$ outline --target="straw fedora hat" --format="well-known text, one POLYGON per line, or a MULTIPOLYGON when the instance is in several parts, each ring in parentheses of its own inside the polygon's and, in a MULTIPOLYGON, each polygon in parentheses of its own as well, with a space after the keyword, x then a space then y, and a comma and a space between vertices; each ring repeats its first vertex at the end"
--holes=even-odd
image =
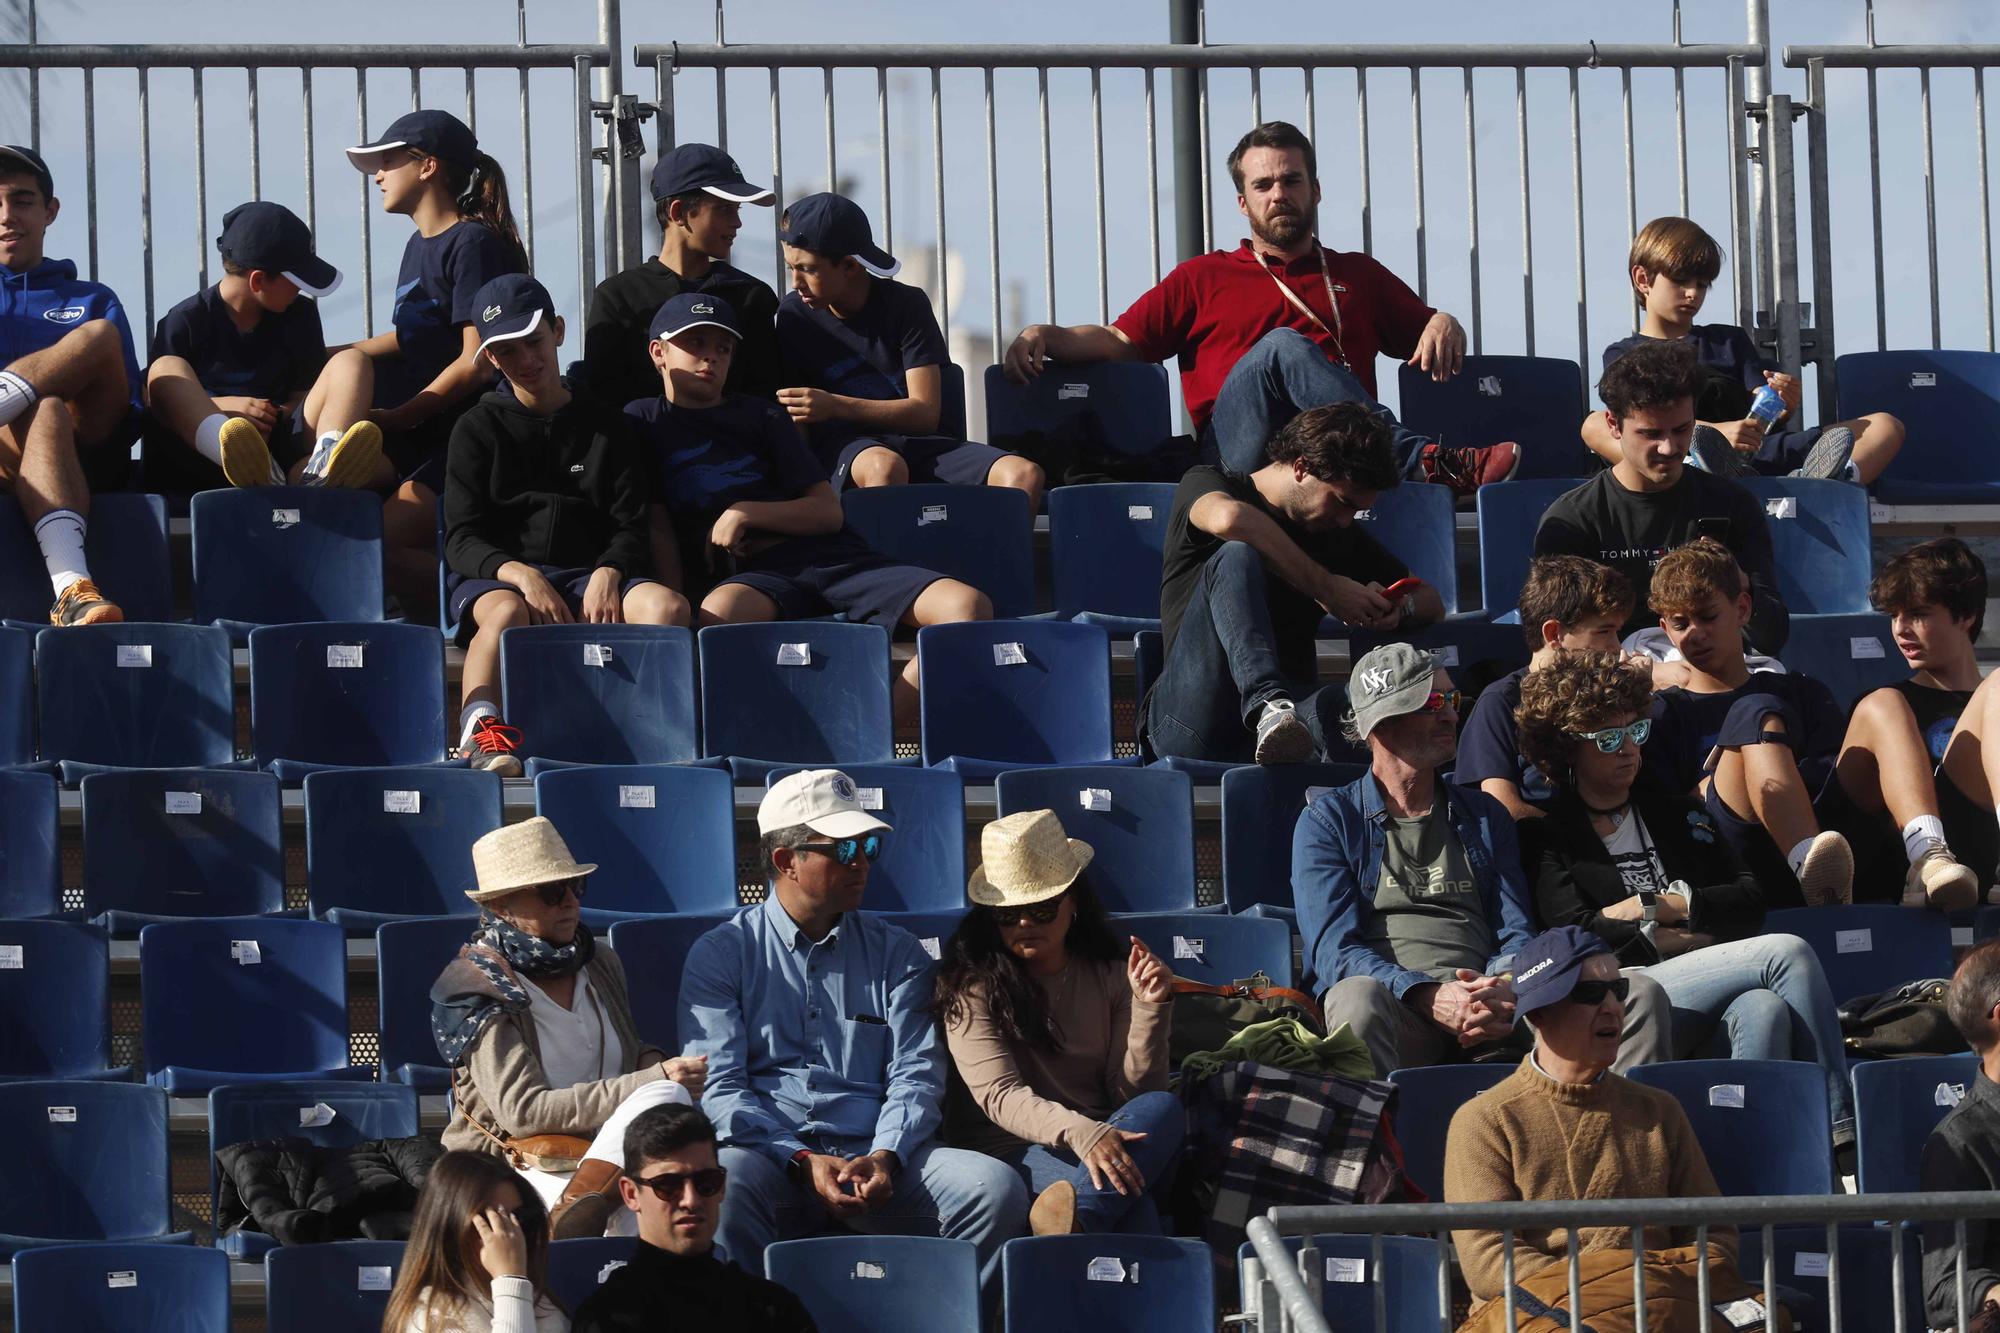
POLYGON ((981 863, 969 875, 968 896, 974 904, 992 907, 1029 905, 1051 899, 1066 891, 1094 856, 1094 849, 1085 842, 1067 836, 1054 811, 1046 809, 1014 813, 987 823, 981 834, 981 863))
POLYGON ((577 863, 551 821, 547 817, 537 816, 521 822, 502 826, 479 837, 471 847, 478 887, 465 892, 476 903, 489 902, 516 891, 589 874, 598 868, 595 863, 577 863))

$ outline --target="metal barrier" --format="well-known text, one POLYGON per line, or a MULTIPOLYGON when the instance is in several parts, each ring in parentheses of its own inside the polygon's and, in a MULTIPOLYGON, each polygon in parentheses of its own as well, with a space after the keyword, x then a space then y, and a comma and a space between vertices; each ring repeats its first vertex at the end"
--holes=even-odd
MULTIPOLYGON (((1275 1208, 1248 1223, 1247 1233, 1255 1254, 1241 1268, 1246 1307, 1239 1324, 1260 1333, 1331 1333, 1321 1305, 1321 1254, 1307 1243, 1294 1258, 1283 1243, 1286 1236, 1357 1235, 1373 1238, 1367 1272, 1374 1284, 1372 1329, 1386 1333, 1390 1298, 1379 1280, 1382 1236, 1438 1232, 1436 1274, 1442 1333, 1453 1333, 1450 1230, 1495 1230, 1505 1233, 1503 1294, 1508 1300, 1507 1328, 1514 1330, 1515 1233, 1523 1229, 1560 1227, 1568 1230, 1569 1329, 1579 1331, 1576 1227, 1629 1228, 1634 1252, 1644 1251, 1641 1237, 1646 1227, 1694 1228, 1699 1261, 1698 1294, 1702 1308, 1711 1308, 1708 1266, 1709 1228, 1722 1223, 1763 1230, 1761 1281, 1754 1280, 1768 1309, 1779 1287, 1772 1228, 1784 1222, 1824 1225, 1827 1233, 1828 1332, 1843 1333, 1839 1225, 1844 1222, 1919 1222, 1940 1220, 1957 1222, 1957 1329, 1966 1329, 1969 1309, 1964 1251, 1966 1219, 2000 1217, 2000 1192, 1987 1193, 1635 1199, 1295 1208, 1275 1208)), ((1910 1333, 1901 1298, 1907 1276, 1903 1244, 1890 1244, 1895 1333, 1910 1333)), ((1646 1273, 1635 1257, 1633 1293, 1643 1299, 1646 1273)), ((1637 1333, 1646 1333, 1643 1303, 1635 1316, 1637 1333)))

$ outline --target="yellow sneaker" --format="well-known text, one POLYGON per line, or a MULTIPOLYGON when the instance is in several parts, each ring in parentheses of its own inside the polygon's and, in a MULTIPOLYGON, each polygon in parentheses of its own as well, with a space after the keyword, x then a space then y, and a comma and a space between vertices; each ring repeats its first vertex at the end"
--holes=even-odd
POLYGON ((81 579, 71 585, 59 596, 50 613, 51 625, 65 627, 95 624, 121 623, 124 619, 122 610, 103 596, 95 584, 90 579, 81 579))
POLYGON ((341 488, 364 488, 372 477, 383 447, 382 433, 373 421, 361 421, 350 426, 331 444, 316 450, 306 469, 305 483, 341 488))
POLYGON ((226 478, 233 487, 260 487, 272 484, 274 474, 272 457, 264 437, 248 419, 231 416, 222 426, 220 432, 221 467, 226 478))

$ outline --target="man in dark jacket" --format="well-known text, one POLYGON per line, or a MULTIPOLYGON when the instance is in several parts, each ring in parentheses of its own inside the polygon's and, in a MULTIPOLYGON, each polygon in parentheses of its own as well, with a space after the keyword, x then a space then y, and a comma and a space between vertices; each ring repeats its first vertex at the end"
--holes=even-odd
POLYGON ((727 1329, 742 1333, 813 1333, 815 1325, 802 1303, 790 1292, 719 1257, 712 1242, 720 1219, 727 1174, 718 1162, 715 1129, 704 1113, 689 1106, 669 1105, 649 1108, 634 1119, 625 1136, 626 1175, 619 1182, 626 1205, 637 1215, 640 1241, 630 1261, 614 1272, 576 1312, 573 1333, 666 1333, 680 1329, 727 1329))
POLYGON ((515 625, 583 622, 687 625, 689 605, 677 591, 651 577, 644 466, 635 437, 618 404, 561 378, 557 353, 565 327, 544 287, 527 274, 509 274, 486 283, 477 298, 480 351, 506 378, 505 386, 486 395, 460 418, 451 435, 445 496, 448 619, 459 623, 459 642, 466 647, 459 751, 480 768, 520 777, 519 733, 501 720, 497 706, 500 634, 515 625))
MULTIPOLYGON (((2000 940, 1988 940, 1969 952, 1954 974, 1946 999, 1947 1012, 1980 1059, 1979 1070, 1957 1106, 1932 1131, 1922 1149, 1918 1168, 1922 1192, 1989 1191, 2000 1189, 2000 1017, 2000 940)), ((1925 1222, 1922 1232, 1922 1273, 1927 1323, 1934 1328, 1963 1328, 1978 1333, 2000 1326, 2000 1227, 1991 1219, 1971 1218, 1964 1222, 1965 1325, 1958 1321, 1957 1266, 1960 1256, 1954 1221, 1925 1222)))

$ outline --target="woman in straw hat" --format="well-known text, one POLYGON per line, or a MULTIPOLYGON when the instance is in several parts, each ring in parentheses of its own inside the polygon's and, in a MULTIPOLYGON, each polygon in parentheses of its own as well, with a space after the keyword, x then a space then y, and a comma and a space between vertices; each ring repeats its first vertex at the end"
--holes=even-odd
POLYGON ((702 1089, 707 1061, 672 1057, 641 1042, 631 1015, 622 966, 580 920, 581 902, 594 864, 577 864, 550 820, 540 816, 486 833, 472 845, 477 887, 466 893, 482 909, 478 928, 431 989, 434 1039, 452 1072, 457 1114, 442 1136, 445 1148, 489 1151, 511 1157, 550 1209, 555 1238, 602 1234, 608 1219, 629 1216, 618 1204, 625 1127, 642 1109, 671 1101, 691 1105, 702 1089), (524 1141, 545 1134, 592 1140, 573 1173, 546 1169, 551 1163, 526 1158, 524 1141))
POLYGON ((1162 1226, 1151 1194, 1176 1157, 1185 1126, 1180 1102, 1167 1091, 1173 973, 1138 938, 1131 938, 1129 952, 1113 934, 1084 874, 1094 849, 1066 835, 1052 810, 1018 812, 987 824, 981 835, 982 864, 971 873, 967 893, 974 907, 946 948, 935 986, 935 1005, 965 1094, 955 1087, 946 1115, 953 1144, 985 1151, 1014 1165, 1037 1196, 1029 1218, 1036 1235, 1093 1232, 1159 1233, 1162 1226))

